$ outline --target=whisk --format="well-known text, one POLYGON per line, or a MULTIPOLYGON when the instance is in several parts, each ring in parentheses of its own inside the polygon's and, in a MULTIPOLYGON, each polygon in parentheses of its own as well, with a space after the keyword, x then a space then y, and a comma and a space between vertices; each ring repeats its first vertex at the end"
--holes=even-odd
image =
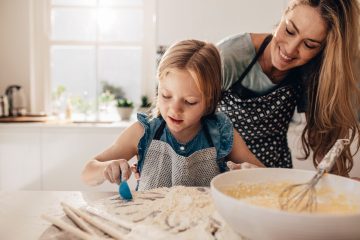
POLYGON ((298 184, 294 184, 287 187, 280 193, 279 198, 279 203, 282 210, 292 210, 301 212, 304 211, 312 212, 316 210, 317 206, 317 199, 316 190, 315 186, 323 175, 331 170, 336 160, 340 155, 344 147, 344 145, 348 145, 350 143, 349 139, 338 139, 331 149, 328 152, 318 165, 316 174, 312 178, 311 180, 305 183, 298 184))

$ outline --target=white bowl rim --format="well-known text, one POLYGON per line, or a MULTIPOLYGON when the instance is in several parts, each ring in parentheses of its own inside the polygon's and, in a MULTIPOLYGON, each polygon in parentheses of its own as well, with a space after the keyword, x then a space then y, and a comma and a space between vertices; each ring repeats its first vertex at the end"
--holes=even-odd
MULTIPOLYGON (((356 213, 348 213, 344 214, 338 213, 320 213, 298 212, 292 212, 265 207, 252 204, 230 196, 222 192, 214 186, 214 182, 219 178, 225 175, 232 174, 239 171, 262 171, 270 169, 272 170, 277 169, 276 171, 288 171, 290 170, 295 171, 310 172, 314 173, 317 171, 311 170, 298 169, 278 168, 251 168, 249 169, 245 169, 233 170, 226 172, 220 174, 216 176, 211 180, 210 187, 211 191, 215 191, 227 199, 234 203, 239 204, 245 207, 248 207, 254 209, 260 209, 270 213, 277 214, 285 215, 290 217, 299 216, 309 218, 313 218, 317 219, 324 218, 330 219, 328 218, 338 219, 344 218, 359 217, 360 211, 356 213)), ((332 174, 328 174, 334 177, 343 178, 350 181, 355 182, 355 184, 360 184, 360 182, 345 177, 332 174)))

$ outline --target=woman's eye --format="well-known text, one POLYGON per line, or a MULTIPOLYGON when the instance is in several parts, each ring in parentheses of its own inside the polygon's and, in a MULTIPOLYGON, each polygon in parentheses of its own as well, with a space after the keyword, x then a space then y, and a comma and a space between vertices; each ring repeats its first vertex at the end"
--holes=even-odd
POLYGON ((318 47, 313 45, 312 45, 305 42, 304 41, 304 45, 308 48, 310 49, 314 49, 318 47))
POLYGON ((294 35, 295 33, 290 31, 287 27, 285 29, 288 35, 289 34, 290 35, 294 35))
POLYGON ((165 99, 170 99, 171 97, 167 95, 162 94, 162 97, 165 99))

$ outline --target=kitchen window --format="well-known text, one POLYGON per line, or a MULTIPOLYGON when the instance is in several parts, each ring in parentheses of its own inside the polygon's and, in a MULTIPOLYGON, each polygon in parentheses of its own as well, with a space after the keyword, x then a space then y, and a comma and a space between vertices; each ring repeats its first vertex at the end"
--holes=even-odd
MULTIPOLYGON (((128 98, 137 105, 140 103, 141 97, 145 95, 152 97, 155 90, 155 67, 156 63, 155 42, 155 0, 43 0, 44 20, 37 21, 43 28, 45 38, 37 44, 41 49, 44 56, 42 60, 47 69, 43 73, 43 80, 48 92, 44 97, 48 103, 48 109, 63 118, 70 104, 75 113, 74 118, 87 118, 86 120, 99 120, 104 103, 109 105, 109 98, 104 97, 108 89, 117 89, 116 93, 110 93, 117 98, 128 98)), ((113 119, 117 117, 110 114, 107 118, 113 119)), ((111 107, 115 104, 111 102, 111 107)))

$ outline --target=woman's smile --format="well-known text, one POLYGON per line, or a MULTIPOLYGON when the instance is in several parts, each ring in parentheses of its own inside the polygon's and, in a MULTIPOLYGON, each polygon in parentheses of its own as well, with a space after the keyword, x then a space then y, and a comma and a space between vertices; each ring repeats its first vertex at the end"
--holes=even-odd
POLYGON ((289 56, 280 49, 280 46, 279 48, 279 53, 280 57, 283 61, 288 63, 289 62, 294 59, 295 58, 293 58, 289 56))

